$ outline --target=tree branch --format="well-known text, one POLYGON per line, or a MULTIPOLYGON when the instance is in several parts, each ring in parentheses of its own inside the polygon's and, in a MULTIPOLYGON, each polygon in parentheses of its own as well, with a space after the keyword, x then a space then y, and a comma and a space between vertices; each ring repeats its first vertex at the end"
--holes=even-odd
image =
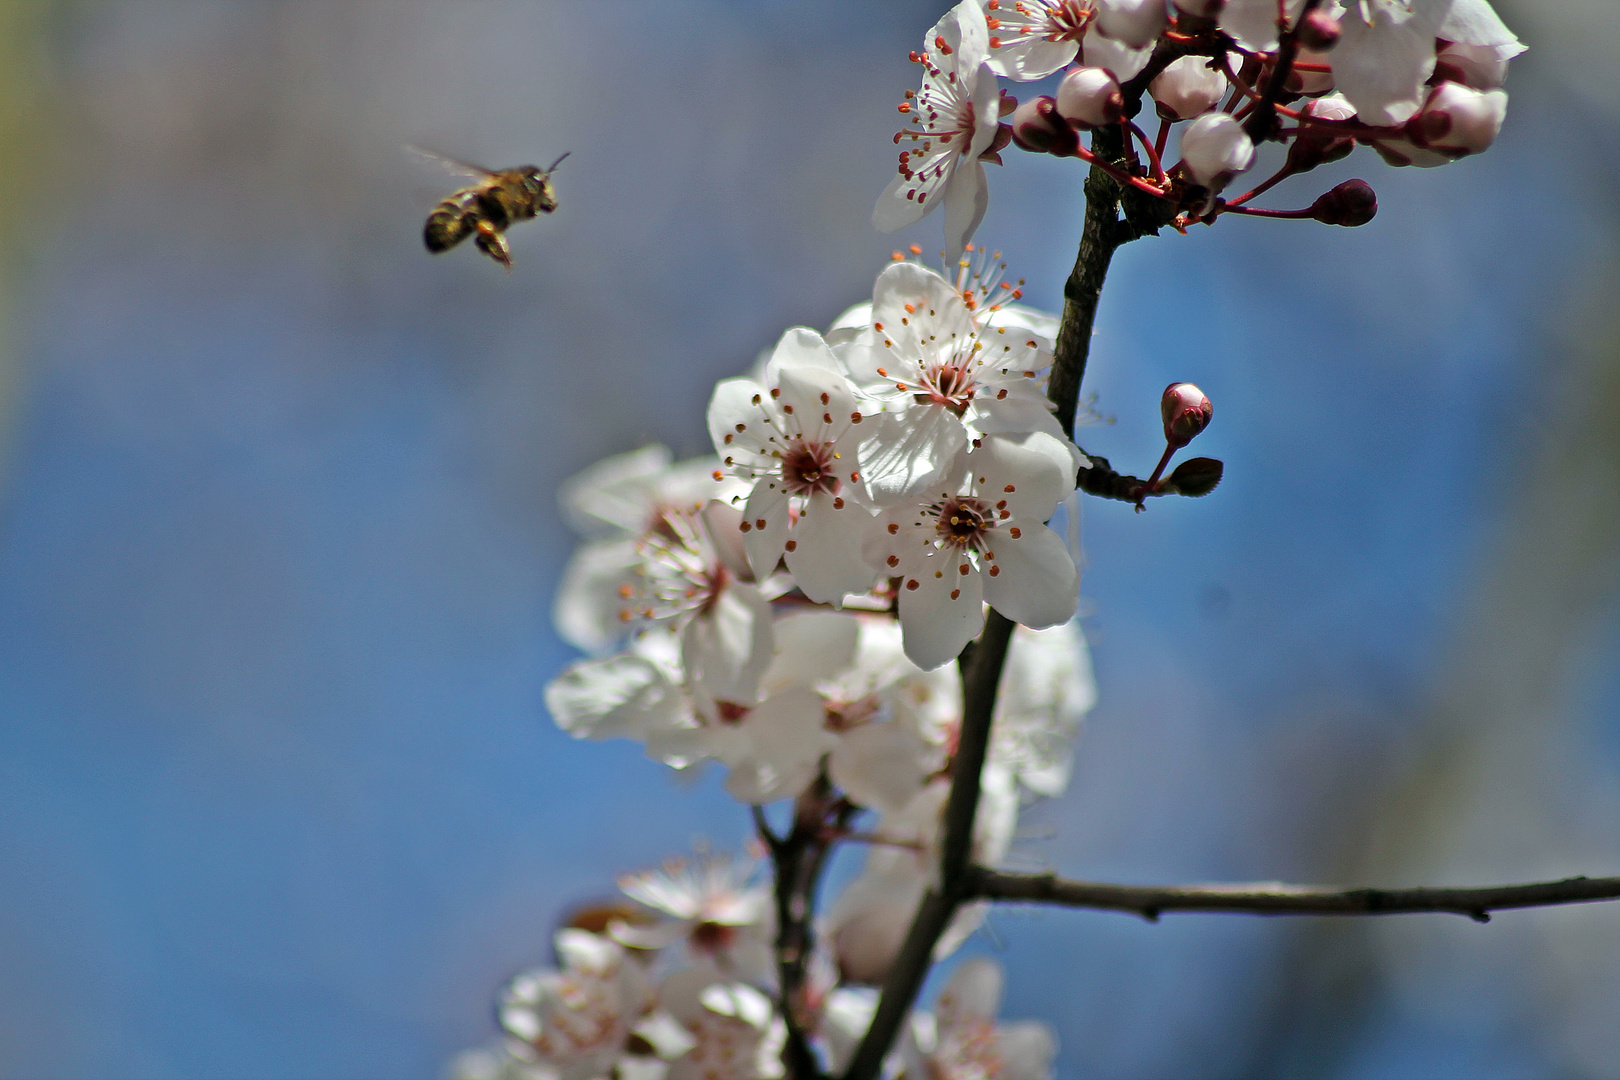
POLYGON ((1477 888, 1346 889, 1266 883, 1158 887, 1118 885, 1064 879, 1052 874, 1015 874, 974 866, 969 871, 969 890, 972 897, 1002 901, 1040 903, 1133 913, 1154 922, 1165 911, 1209 912, 1266 915, 1374 915, 1430 912, 1459 913, 1480 922, 1490 921, 1489 911, 1620 899, 1620 877, 1576 877, 1550 882, 1477 888))

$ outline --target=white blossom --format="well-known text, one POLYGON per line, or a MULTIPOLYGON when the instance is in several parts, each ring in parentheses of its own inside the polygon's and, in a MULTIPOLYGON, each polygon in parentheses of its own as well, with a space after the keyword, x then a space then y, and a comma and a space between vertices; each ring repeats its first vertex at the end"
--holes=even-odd
POLYGON ((655 950, 684 939, 689 953, 700 961, 710 963, 730 977, 761 981, 769 979, 772 965, 771 944, 776 929, 771 886, 758 879, 759 864, 755 858, 704 854, 692 859, 673 859, 659 868, 621 876, 617 882, 626 895, 670 917, 663 922, 648 926, 616 924, 611 935, 622 944, 655 950))
POLYGON ((622 946, 612 940, 577 929, 563 929, 554 938, 562 970, 546 969, 527 972, 512 979, 501 995, 497 1013, 517 1057, 551 1080, 593 1080, 614 1073, 654 1080, 665 1073, 665 1061, 684 1052, 691 1043, 655 1009, 652 992, 638 963, 627 957, 622 946))
POLYGON ((1056 97, 1057 113, 1072 125, 1089 129, 1109 124, 1116 124, 1124 115, 1124 104, 1119 83, 1111 72, 1102 67, 1079 67, 1070 70, 1060 82, 1056 97))
POLYGON ((931 1080, 982 1080, 991 1076, 1003 1080, 1049 1080, 1057 1047, 1055 1036, 1045 1024, 1031 1021, 1003 1025, 996 1022, 1004 978, 1000 966, 987 959, 977 958, 962 962, 937 997, 933 1014, 914 1013, 901 1048, 907 1076, 927 1077, 931 1080))
POLYGON ((916 124, 895 135, 895 142, 908 144, 900 154, 899 172, 878 201, 873 214, 873 225, 885 233, 915 222, 944 201, 946 208, 946 242, 951 255, 962 250, 982 219, 988 204, 987 181, 980 155, 989 149, 998 130, 1000 103, 995 75, 986 64, 989 52, 988 29, 977 0, 962 0, 928 32, 922 52, 914 54, 926 71, 921 87, 900 107, 916 124))
POLYGON ((691 1048, 673 1062, 666 1080, 770 1080, 783 1074, 781 1054, 786 1038, 786 1029, 768 997, 750 985, 728 979, 720 972, 702 966, 673 974, 659 987, 659 1003, 691 1034, 691 1048))
MULTIPOLYGON (((1226 0, 1218 16, 1218 27, 1229 34, 1240 48, 1257 53, 1274 52, 1279 46, 1277 22, 1279 5, 1277 0, 1226 0)), ((1305 0, 1287 0, 1285 9, 1290 22, 1296 19, 1305 0)))
POLYGON ((837 352, 863 397, 876 405, 882 415, 867 418, 860 447, 863 487, 877 506, 933 488, 970 439, 986 434, 1040 431, 1064 438, 1036 376, 1050 364, 1049 341, 1020 329, 1016 313, 987 312, 982 327, 958 289, 940 274, 908 261, 891 263, 875 282, 871 330, 842 344, 837 352))
POLYGON ((802 592, 815 602, 840 605, 846 594, 865 591, 873 577, 858 559, 860 536, 871 513, 854 499, 861 479, 856 426, 861 422, 853 387, 840 371, 831 349, 817 333, 800 327, 783 334, 766 369, 766 385, 747 379, 725 379, 716 388, 707 413, 710 432, 726 471, 751 485, 737 529, 756 577, 767 578, 783 558, 802 592))
POLYGON ((899 504, 879 514, 869 529, 864 548, 869 563, 900 579, 899 612, 907 655, 922 668, 931 669, 953 660, 982 627, 985 600, 1013 621, 1037 628, 1063 623, 1073 616, 1078 598, 1078 573, 1064 541, 1043 523, 1073 486, 1069 453, 1063 441, 1038 431, 1022 436, 986 436, 972 453, 961 453, 944 479, 919 500, 899 504))

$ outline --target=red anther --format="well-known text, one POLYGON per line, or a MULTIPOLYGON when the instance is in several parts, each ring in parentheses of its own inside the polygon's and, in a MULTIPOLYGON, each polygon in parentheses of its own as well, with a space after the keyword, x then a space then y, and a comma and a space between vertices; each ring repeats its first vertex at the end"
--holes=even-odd
POLYGON ((1335 186, 1316 200, 1311 207, 1312 216, 1318 221, 1328 224, 1349 227, 1364 225, 1373 219, 1377 211, 1377 199, 1374 191, 1364 180, 1352 179, 1335 186))
POLYGON ((1166 389, 1161 399, 1161 411, 1166 441, 1171 449, 1178 449, 1186 445, 1208 425, 1212 416, 1212 402, 1192 383, 1172 383, 1166 389))

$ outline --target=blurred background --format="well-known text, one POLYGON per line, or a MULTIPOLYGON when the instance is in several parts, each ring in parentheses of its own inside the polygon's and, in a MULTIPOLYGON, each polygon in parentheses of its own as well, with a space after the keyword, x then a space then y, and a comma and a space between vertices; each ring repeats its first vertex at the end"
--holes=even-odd
MULTIPOLYGON (((553 501, 558 482, 598 457, 653 441, 700 454, 708 392, 793 324, 823 325, 866 294, 896 241, 940 245, 939 218, 886 238, 867 219, 893 167, 894 104, 916 76, 905 56, 945 3, 898 4, 0 3, 0 1074, 14 1078, 435 1078, 453 1053, 491 1037, 495 988, 546 957, 558 912, 703 837, 734 847, 749 826, 712 778, 682 783, 627 743, 575 744, 545 717, 540 689, 572 656, 548 624, 552 591, 571 544, 553 501), (556 176, 560 212, 514 230, 511 276, 468 250, 430 259, 418 238, 424 213, 454 186, 402 153, 412 141, 499 167, 572 155, 556 176)), ((1241 219, 1124 248, 1105 292, 1087 388, 1116 423, 1082 432, 1082 444, 1140 475, 1158 456, 1157 393, 1172 379, 1198 382, 1218 406, 1197 451, 1226 460, 1226 482, 1208 499, 1086 505, 1086 607, 1100 690, 1069 795, 1027 814, 1018 865, 1133 883, 1233 879, 1466 884, 1620 872, 1620 408, 1620 9, 1607 0, 1497 4, 1532 50, 1513 64, 1509 121, 1491 153, 1437 170, 1389 170, 1369 152, 1273 191, 1266 205, 1299 206, 1351 174, 1373 182, 1382 210, 1367 228, 1241 219)), ((1059 1031, 1061 1077, 1620 1077, 1620 904, 1501 914, 1485 927, 1445 915, 1338 921, 1006 911, 969 945, 1010 968, 1007 1017, 1042 1017, 1059 1031)), ((1083 213, 1076 164, 1014 153, 996 170, 982 242, 1002 249, 1032 302, 1056 309, 1083 213)))

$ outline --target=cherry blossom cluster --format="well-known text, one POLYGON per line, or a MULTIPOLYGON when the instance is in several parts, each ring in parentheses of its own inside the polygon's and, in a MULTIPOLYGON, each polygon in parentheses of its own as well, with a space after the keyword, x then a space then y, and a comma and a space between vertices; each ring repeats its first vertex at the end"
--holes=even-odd
MULTIPOLYGON (((784 1075, 781 1055, 788 1028, 778 1010, 771 947, 775 926, 770 886, 757 874, 758 860, 705 853, 619 878, 628 902, 610 902, 577 909, 553 938, 555 965, 519 973, 502 991, 496 1008, 503 1037, 494 1045, 460 1054, 449 1071, 454 1080, 764 1080, 784 1075)), ((1057 1043, 1047 1026, 1038 1022, 996 1023, 1003 976, 998 964, 977 958, 960 965, 928 1011, 915 1011, 894 1056, 897 1073, 910 1078, 991 1076, 1048 1077, 1057 1043)), ((800 1023, 832 1070, 842 1070, 868 1023, 875 1003, 874 992, 841 981, 830 958, 819 953, 813 958, 800 1023)))
POLYGON ((1166 222, 1181 227, 1227 213, 1306 218, 1347 226, 1365 224, 1377 210, 1372 189, 1359 179, 1336 186, 1303 210, 1264 210, 1248 203, 1285 178, 1347 156, 1357 144, 1369 145, 1390 165, 1438 166, 1490 147, 1504 119, 1507 97, 1502 87, 1508 62, 1525 48, 1483 0, 1101 0, 963 0, 930 29, 912 58, 924 71, 920 89, 905 94, 898 173, 876 205, 873 224, 886 232, 913 223, 943 203, 948 251, 963 251, 989 204, 985 162, 1000 164, 1006 147, 1083 159, 1110 173, 1120 184, 1165 202, 1166 222), (1282 142, 1287 150, 1272 176, 1228 199, 1221 193, 1257 163, 1259 145, 1282 142), (998 78, 1027 83, 1059 75, 1054 92, 1019 100, 998 86, 998 78), (1145 90, 1160 121, 1152 137, 1136 121, 1145 90), (1169 161, 1171 131, 1178 130, 1177 160, 1169 161))

